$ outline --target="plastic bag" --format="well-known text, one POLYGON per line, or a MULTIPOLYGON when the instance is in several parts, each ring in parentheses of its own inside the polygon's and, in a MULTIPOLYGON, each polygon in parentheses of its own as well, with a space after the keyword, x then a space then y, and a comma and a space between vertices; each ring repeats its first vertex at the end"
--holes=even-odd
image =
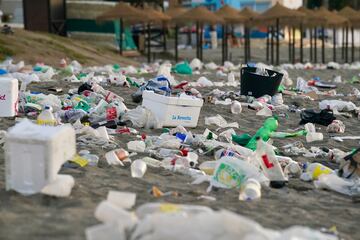
POLYGON ((138 107, 125 113, 123 117, 122 116, 122 121, 131 121, 134 126, 140 128, 152 128, 156 129, 162 127, 159 121, 155 115, 149 110, 141 106, 138 106, 138 107))
POLYGON ((185 62, 179 63, 172 69, 175 73, 187 75, 192 75, 192 69, 187 61, 183 61, 185 62))
POLYGON ((142 99, 142 95, 143 91, 147 90, 149 91, 153 91, 158 94, 169 96, 171 95, 171 85, 167 77, 162 75, 160 75, 155 78, 150 80, 141 86, 136 92, 132 94, 133 101, 136 102, 140 102, 142 99))

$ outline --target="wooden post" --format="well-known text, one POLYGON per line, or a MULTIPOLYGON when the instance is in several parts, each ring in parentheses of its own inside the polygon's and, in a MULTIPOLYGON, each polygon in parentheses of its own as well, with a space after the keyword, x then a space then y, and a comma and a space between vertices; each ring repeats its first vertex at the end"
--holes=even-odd
POLYGON ((351 61, 354 62, 355 58, 355 46, 354 39, 355 41, 354 34, 354 27, 351 27, 352 42, 351 49, 351 61))
POLYGON ((321 30, 322 32, 322 63, 325 63, 325 32, 324 27, 323 25, 321 30))
POLYGON ((196 58, 200 59, 199 44, 199 22, 196 22, 196 58))
POLYGON ((121 17, 120 20, 120 34, 119 39, 120 37, 119 41, 120 43, 119 42, 119 47, 120 55, 124 54, 123 53, 123 21, 121 17))
POLYGON ((289 25, 288 30, 288 37, 289 39, 288 46, 289 62, 290 64, 292 57, 292 53, 291 38, 291 28, 289 25))
POLYGON ((348 55, 348 49, 349 33, 349 28, 350 27, 346 26, 346 38, 345 42, 346 40, 345 47, 345 60, 347 64, 349 62, 348 55))
POLYGON ((222 64, 224 64, 225 60, 225 25, 226 24, 222 25, 223 36, 222 37, 222 64))
POLYGON ((301 21, 300 26, 300 62, 303 63, 303 36, 304 38, 303 32, 304 28, 303 30, 303 24, 301 21))
POLYGON ((315 27, 314 40, 315 40, 314 45, 314 62, 317 63, 317 27, 315 27))
POLYGON ((310 35, 310 62, 313 62, 313 29, 310 27, 309 31, 310 35))
POLYGON ((164 42, 163 49, 165 53, 167 50, 167 44, 166 31, 166 27, 164 22, 163 25, 163 40, 164 42))
POLYGON ((148 47, 148 49, 147 60, 149 64, 151 61, 151 30, 149 22, 147 25, 148 39, 148 43, 147 41, 148 47))
POLYGON ((336 29, 337 28, 333 27, 333 61, 336 62, 336 29))
POLYGON ((280 35, 279 37, 280 31, 280 22, 278 17, 276 20, 277 35, 276 42, 276 65, 278 66, 280 63, 280 35))
POLYGON ((271 26, 271 63, 273 66, 274 62, 274 26, 271 26))
POLYGON ((178 60, 178 25, 175 25, 175 61, 177 64, 178 60))
POLYGON ((268 25, 267 29, 267 33, 266 46, 266 62, 269 62, 269 46, 270 42, 269 35, 270 37, 269 31, 270 33, 270 28, 268 25))
POLYGON ((292 36, 293 34, 292 41, 293 41, 292 46, 292 61, 293 65, 295 63, 296 51, 295 46, 296 42, 295 37, 296 29, 294 26, 293 29, 292 36))

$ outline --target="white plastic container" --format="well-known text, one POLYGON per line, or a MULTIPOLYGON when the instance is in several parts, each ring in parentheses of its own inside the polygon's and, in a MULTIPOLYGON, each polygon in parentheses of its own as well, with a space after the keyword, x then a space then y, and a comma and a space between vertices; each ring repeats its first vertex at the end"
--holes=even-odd
POLYGON ((18 80, 13 78, 4 77, 0 77, 0 117, 12 117, 16 115, 18 110, 18 80))
POLYGON ((196 127, 198 122, 199 117, 201 108, 203 104, 203 100, 201 99, 184 98, 174 97, 169 97, 157 94, 152 91, 143 91, 143 100, 142 105, 153 112, 160 122, 161 125, 165 127, 175 127, 179 125, 186 127, 196 127))
POLYGON ((54 181, 63 163, 72 158, 76 152, 75 132, 72 127, 68 125, 56 127, 44 126, 37 125, 25 119, 9 130, 6 137, 5 148, 6 186, 7 191, 11 189, 26 195, 33 194, 39 192, 48 184, 54 181))

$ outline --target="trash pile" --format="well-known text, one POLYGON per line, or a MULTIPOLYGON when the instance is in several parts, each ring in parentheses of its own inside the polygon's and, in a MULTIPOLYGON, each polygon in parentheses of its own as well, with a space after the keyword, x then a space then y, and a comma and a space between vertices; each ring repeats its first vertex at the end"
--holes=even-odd
MULTIPOLYGON (((41 63, 31 67, 22 62, 14 64, 10 59, 0 64, 0 117, 16 117, 16 124, 7 131, 0 132, 0 144, 4 143, 6 160, 6 187, 25 195, 40 193, 60 197, 68 197, 75 183, 73 176, 58 174, 60 168, 81 168, 89 166, 96 167, 103 158, 108 165, 120 167, 130 166, 131 178, 145 178, 148 168, 163 169, 188 176, 193 184, 208 183, 207 193, 219 188, 237 189, 240 201, 260 201, 262 188, 283 188, 294 178, 313 182, 316 188, 327 189, 349 196, 360 196, 360 159, 359 148, 349 152, 334 148, 305 147, 300 140, 307 143, 320 142, 327 138, 319 129, 319 125, 324 126, 333 139, 340 142, 349 139, 360 139, 355 136, 342 136, 346 129, 344 122, 336 118, 359 116, 359 108, 352 101, 334 100, 329 97, 340 96, 334 89, 336 85, 298 78, 294 88, 286 69, 309 69, 308 65, 283 66, 278 71, 270 70, 262 64, 243 66, 226 62, 223 67, 212 63, 205 64, 196 59, 179 63, 174 66, 167 62, 137 67, 121 67, 115 64, 98 67, 82 67, 76 60, 68 64, 63 58, 57 69, 41 63), (226 109, 236 119, 245 112, 263 119, 263 125, 252 135, 242 132, 241 125, 236 121, 228 122, 221 114, 201 118, 200 113, 204 104, 226 109), (34 83, 50 83, 59 80, 70 86, 68 92, 59 87, 46 88, 48 94, 27 90, 34 83), (283 132, 278 131, 279 125, 290 113, 299 115, 299 127, 283 132), (247 76, 264 79, 274 79, 272 89, 258 85, 246 85, 246 91, 237 88, 244 88, 247 76), (296 101, 313 101, 319 97, 330 98, 319 101, 318 109, 306 109, 296 105, 296 101), (125 105, 126 99, 112 89, 132 88, 131 104, 125 105), (276 148, 273 139, 285 139, 296 138, 295 142, 276 148), (116 142, 116 136, 125 134, 132 137, 125 147, 116 142), (176 81, 175 76, 201 75, 197 81, 176 81), (320 157, 338 166, 334 169, 313 160, 320 157), (305 156, 310 162, 294 161, 293 156, 305 156), (143 130, 155 129, 162 134, 145 134, 143 130), (202 133, 195 128, 204 121, 206 128, 202 133), (157 76, 145 79, 142 75, 150 73, 157 76), (216 81, 207 79, 215 71, 216 81), (102 149, 106 154, 98 155, 95 149, 102 149), (217 89, 221 87, 236 89, 232 91, 217 89), (290 104, 283 96, 291 98, 290 104), (77 153, 76 148, 83 149, 77 153), (207 92, 199 91, 207 88, 207 92)), ((87 239, 108 239, 121 238, 140 239, 183 238, 184 230, 190 239, 204 239, 223 234, 228 240, 241 235, 245 239, 290 239, 295 236, 300 239, 334 239, 312 230, 300 226, 281 231, 269 230, 246 218, 224 210, 216 212, 207 207, 150 203, 138 207, 134 214, 126 210, 134 208, 135 194, 110 191, 106 201, 100 203, 95 212, 95 217, 104 224, 86 229, 87 239), (219 227, 209 230, 215 224, 219 227), (224 221, 232 224, 219 224, 224 221)), ((329 63, 326 68, 360 68, 358 65, 344 66, 329 63)), ((360 93, 356 88, 348 95, 358 98, 360 93)))

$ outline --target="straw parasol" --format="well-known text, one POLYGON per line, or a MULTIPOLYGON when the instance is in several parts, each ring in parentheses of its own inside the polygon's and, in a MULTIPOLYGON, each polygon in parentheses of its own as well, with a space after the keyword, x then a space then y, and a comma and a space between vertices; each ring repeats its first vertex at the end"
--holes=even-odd
POLYGON ((228 5, 225 5, 219 9, 215 12, 216 15, 224 19, 225 23, 223 26, 223 35, 222 54, 222 62, 224 63, 227 58, 228 53, 227 38, 227 24, 230 24, 243 23, 248 20, 247 19, 247 18, 239 14, 238 10, 237 10, 233 8, 228 5))
POLYGON ((108 11, 105 12, 96 18, 97 20, 101 21, 106 20, 123 19, 124 22, 128 22, 132 23, 137 22, 135 23, 142 22, 146 22, 148 21, 148 17, 143 15, 145 14, 140 10, 131 6, 128 4, 123 2, 119 2, 119 3, 108 11))
MULTIPOLYGON (((269 27, 275 23, 276 25, 277 36, 276 39, 276 64, 279 65, 280 52, 279 51, 279 46, 280 38, 279 40, 280 28, 280 24, 283 25, 288 25, 293 24, 294 21, 300 21, 304 18, 305 14, 285 7, 279 3, 276 3, 273 7, 269 9, 255 19, 258 21, 261 21, 267 23, 269 27)), ((271 59, 272 64, 273 62, 273 52, 272 50, 271 59)), ((273 42, 273 33, 272 35, 272 44, 273 42)), ((272 49, 273 51, 273 46, 272 49)))
POLYGON ((149 20, 147 16, 143 14, 143 12, 123 2, 119 2, 116 6, 105 12, 96 18, 96 19, 100 21, 109 20, 119 20, 120 18, 120 39, 119 43, 120 53, 121 55, 123 53, 123 49, 122 45, 123 41, 123 28, 124 22, 129 23, 146 22, 149 20))
POLYGON ((172 18, 177 17, 175 16, 181 15, 188 11, 188 9, 180 7, 170 7, 172 8, 168 8, 165 12, 166 15, 171 17, 172 18))
POLYGON ((206 8, 202 6, 200 6, 192 9, 182 14, 178 15, 173 18, 173 21, 177 23, 196 22, 201 24, 205 24, 207 23, 209 24, 224 23, 224 19, 218 16, 214 13, 210 11, 206 8))
POLYGON ((243 16, 244 15, 239 14, 239 11, 233 8, 228 5, 225 5, 219 9, 215 12, 216 15, 222 18, 225 22, 226 23, 232 24, 235 23, 242 23, 246 21, 247 21, 247 17, 243 16))
POLYGON ((164 46, 164 51, 166 51, 166 37, 165 24, 171 20, 171 17, 160 11, 150 7, 146 7, 142 9, 141 9, 147 17, 149 20, 147 26, 147 32, 148 36, 147 43, 147 61, 150 62, 151 60, 151 30, 150 23, 158 24, 162 24, 163 29, 164 43, 163 48, 164 46))
POLYGON ((202 59, 202 39, 203 25, 205 24, 209 24, 224 23, 225 21, 220 17, 210 11, 206 8, 202 6, 198 6, 182 14, 178 15, 173 18, 173 22, 180 24, 188 23, 193 22, 191 23, 196 23, 196 28, 197 50, 197 56, 201 61, 202 59), (199 37, 199 27, 201 31, 200 38, 199 37))
POLYGON ((251 47, 250 38, 250 30, 251 26, 258 24, 260 24, 260 22, 257 22, 256 19, 260 14, 258 12, 254 11, 250 8, 248 7, 244 7, 238 14, 248 19, 245 21, 244 30, 244 40, 245 40, 244 44, 244 48, 245 62, 248 62, 246 61, 251 60, 251 55, 250 51, 251 47))
POLYGON ((320 26, 324 26, 325 23, 326 25, 326 20, 323 16, 319 15, 312 10, 308 9, 304 7, 301 7, 297 9, 297 11, 302 13, 306 15, 305 16, 300 23, 301 34, 300 43, 300 61, 303 62, 303 27, 311 29, 310 30, 310 59, 312 62, 313 56, 313 28, 320 26))
MULTIPOLYGON (((171 7, 164 13, 167 15, 171 17, 172 19, 179 15, 181 15, 188 11, 188 9, 180 7, 171 7)), ((178 60, 178 29, 179 29, 177 24, 175 24, 175 58, 176 63, 178 60)))
MULTIPOLYGON (((346 7, 337 13, 341 16, 347 19, 348 19, 348 23, 351 27, 352 39, 352 48, 351 53, 352 61, 354 61, 355 46, 354 41, 354 28, 360 28, 360 13, 350 7, 346 7)), ((347 35, 347 42, 348 40, 348 33, 347 35)))
MULTIPOLYGON (((322 62, 325 63, 325 33, 324 28, 327 27, 332 27, 334 32, 334 48, 333 52, 334 56, 334 61, 336 61, 336 45, 335 47, 336 41, 336 28, 342 27, 343 26, 347 26, 349 22, 348 19, 341 16, 335 13, 330 11, 324 7, 322 7, 315 11, 315 13, 319 16, 320 16, 326 20, 326 22, 322 27, 322 62)), ((346 51, 346 62, 347 60, 347 49, 346 51)), ((348 27, 347 30, 348 32, 348 27)))

